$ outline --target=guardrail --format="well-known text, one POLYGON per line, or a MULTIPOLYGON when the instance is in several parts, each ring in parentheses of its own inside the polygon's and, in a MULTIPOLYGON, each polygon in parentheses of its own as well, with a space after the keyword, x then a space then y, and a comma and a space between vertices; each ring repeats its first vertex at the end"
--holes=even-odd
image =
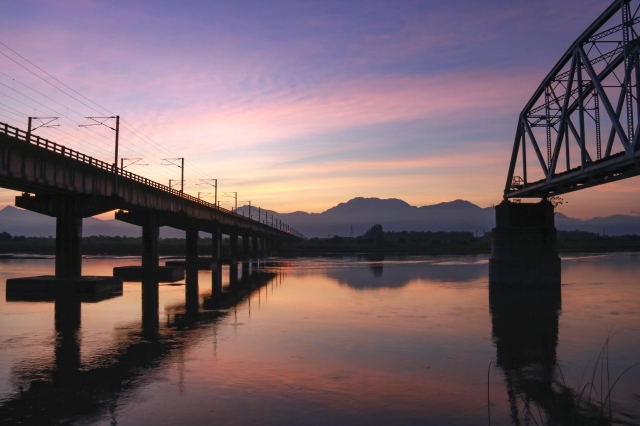
POLYGON ((26 131, 0 122, 0 132, 4 133, 15 138, 47 150, 115 174, 119 177, 129 179, 195 203, 232 215, 256 222, 303 239, 307 239, 305 236, 291 227, 281 222, 278 226, 271 225, 267 223, 244 216, 240 216, 235 212, 221 207, 164 185, 128 171, 118 169, 116 165, 100 160, 36 135, 31 135, 26 131))

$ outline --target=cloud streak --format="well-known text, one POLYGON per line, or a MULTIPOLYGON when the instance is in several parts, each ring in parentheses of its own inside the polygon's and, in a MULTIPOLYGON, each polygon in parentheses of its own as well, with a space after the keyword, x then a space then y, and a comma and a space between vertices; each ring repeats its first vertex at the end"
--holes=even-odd
MULTIPOLYGON (((0 20, 13 47, 80 92, 123 117, 155 142, 137 136, 127 127, 122 131, 122 156, 147 158, 151 166, 132 170, 164 183, 176 173, 159 165, 163 157, 185 156, 189 166, 185 171, 190 192, 201 177, 218 178, 225 190, 241 190, 273 209, 318 211, 355 196, 398 197, 419 205, 462 197, 486 206, 500 199, 518 113, 545 74, 578 34, 600 13, 603 4, 595 0, 557 2, 542 0, 534 8, 522 1, 351 2, 216 2, 186 1, 178 8, 169 2, 50 1, 12 3, 0 20)), ((111 151, 111 135, 103 129, 94 134, 82 133, 69 120, 59 132, 42 133, 60 142, 103 158, 111 151)), ((96 113, 0 56, 2 71, 77 111, 76 120, 96 113)), ((10 124, 24 126, 25 116, 45 110, 5 88, 0 100, 22 111, 10 124), (7 99, 8 94, 24 101, 26 106, 7 99)), ((588 214, 597 191, 576 197, 577 213, 588 214)), ((629 206, 624 194, 636 192, 638 185, 630 184, 624 192, 612 187, 618 198, 610 206, 629 206)), ((49 101, 32 94, 48 106, 49 101)))

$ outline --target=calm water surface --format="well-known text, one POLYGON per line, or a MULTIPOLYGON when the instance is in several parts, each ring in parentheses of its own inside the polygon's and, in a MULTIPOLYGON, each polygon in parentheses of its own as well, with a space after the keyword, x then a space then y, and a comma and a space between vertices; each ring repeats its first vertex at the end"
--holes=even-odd
MULTIPOLYGON (((442 257, 307 259, 270 259, 230 284, 228 266, 222 269, 223 294, 211 293, 216 274, 202 270, 185 285, 125 283, 122 295, 104 300, 83 300, 80 307, 71 300, 5 300, 5 279, 53 273, 53 260, 0 260, 0 420, 1 424, 179 425, 220 424, 326 425, 383 424, 415 425, 528 424, 563 424, 567 412, 579 420, 597 421, 600 414, 575 409, 582 388, 589 389, 595 404, 606 399, 607 390, 624 370, 640 360, 640 255, 619 254, 564 257, 561 293, 489 293, 487 257, 442 257), (612 336, 606 362, 595 365, 608 336, 612 336)), ((603 413, 621 424, 640 424, 640 366, 627 371, 617 383, 603 413)), ((139 263, 139 259, 84 259, 84 275, 110 275, 113 267, 139 263)), ((582 406, 586 403, 588 391, 583 391, 582 406)))

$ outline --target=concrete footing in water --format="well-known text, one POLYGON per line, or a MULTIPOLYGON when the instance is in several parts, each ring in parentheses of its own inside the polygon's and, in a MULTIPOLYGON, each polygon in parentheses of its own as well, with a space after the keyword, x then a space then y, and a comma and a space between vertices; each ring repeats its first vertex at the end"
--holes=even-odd
POLYGON ((165 261, 165 267, 177 267, 186 269, 189 268, 194 268, 198 270, 211 270, 217 266, 217 262, 210 259, 200 258, 192 262, 188 262, 185 260, 181 260, 165 261))
POLYGON ((151 267, 133 266, 113 267, 113 276, 121 277, 124 281, 133 282, 140 282, 144 280, 153 280, 159 282, 172 282, 179 281, 185 278, 184 267, 166 266, 151 267))
POLYGON ((489 262, 489 283, 492 288, 511 287, 543 288, 560 286, 561 280, 561 262, 558 255, 557 242, 557 233, 554 223, 554 209, 552 204, 545 199, 539 203, 514 203, 506 200, 495 207, 496 215, 496 226, 492 231, 492 256, 489 262))
POLYGON ((86 276, 71 278, 58 278, 54 276, 38 276, 34 277, 29 277, 8 279, 6 283, 6 296, 20 294, 60 294, 64 293, 75 294, 99 294, 122 293, 123 287, 123 281, 121 277, 98 276, 86 276))

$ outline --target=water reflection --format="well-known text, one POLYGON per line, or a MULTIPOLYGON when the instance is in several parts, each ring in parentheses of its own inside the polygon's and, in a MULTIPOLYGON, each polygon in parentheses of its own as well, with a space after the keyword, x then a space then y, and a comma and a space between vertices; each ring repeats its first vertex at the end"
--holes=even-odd
POLYGON ((80 366, 80 337, 79 335, 81 323, 81 302, 79 294, 70 294, 57 297, 55 301, 55 328, 56 332, 55 355, 55 366, 53 376, 54 383, 65 386, 72 384, 76 379, 80 366))
MULTIPOLYGON (((151 370, 157 369, 162 361, 176 351, 183 351, 202 337, 204 326, 214 326, 218 320, 227 315, 225 310, 242 302, 254 292, 275 279, 276 273, 257 270, 246 273, 224 292, 222 288, 221 268, 216 268, 212 274, 212 293, 204 298, 204 304, 199 304, 197 271, 188 271, 185 289, 185 302, 167 309, 167 323, 161 326, 159 319, 159 285, 157 281, 147 279, 142 282, 142 317, 140 323, 121 327, 113 346, 99 355, 88 365, 81 365, 81 295, 71 295, 49 296, 46 300, 55 302, 55 328, 57 333, 53 365, 39 364, 29 365, 14 372, 16 382, 21 383, 20 392, 4 400, 0 406, 0 419, 6 424, 40 425, 66 424, 81 419, 85 422, 94 420, 114 410, 119 400, 145 383, 145 378, 151 370)), ((25 299, 8 296, 7 301, 24 301, 25 299)), ((29 301, 38 300, 31 295, 29 301)))
POLYGON ((540 423, 545 424, 610 424, 609 420, 591 406, 587 412, 578 403, 580 397, 575 391, 566 385, 558 366, 556 350, 558 345, 559 319, 561 311, 561 288, 554 289, 490 289, 489 294, 490 311, 492 322, 492 335, 496 348, 496 364, 504 373, 511 418, 514 425, 540 423))
POLYGON ((152 278, 148 278, 142 281, 141 286, 142 312, 142 336, 149 341, 154 341, 158 339, 159 319, 159 281, 152 278))
POLYGON ((486 275, 487 264, 478 262, 449 262, 445 260, 434 262, 402 262, 384 261, 377 259, 373 260, 369 258, 367 263, 344 268, 327 269, 327 275, 342 284, 357 290, 381 288, 401 288, 415 280, 437 281, 450 283, 455 282, 461 283, 479 279, 486 275))
MULTIPOLYGON (((84 308, 81 324, 79 311, 61 301, 59 312, 69 313, 56 318, 56 340, 49 339, 54 314, 27 304, 4 305, 0 320, 12 326, 0 329, 0 350, 7 350, 0 360, 0 375, 6 388, 0 398, 0 423, 51 424, 165 424, 424 424, 487 425, 487 365, 494 360, 490 384, 492 424, 599 424, 605 420, 575 406, 578 390, 574 374, 593 361, 609 328, 638 327, 640 293, 637 281, 640 265, 637 257, 628 258, 626 270, 617 262, 593 259, 567 262, 563 271, 568 284, 560 291, 487 291, 487 265, 472 257, 387 259, 373 258, 360 260, 348 259, 292 259, 293 268, 272 262, 219 268, 196 275, 189 273, 184 285, 161 285, 152 281, 128 285, 121 299, 84 308), (568 385, 563 382, 557 360, 562 360, 568 385), (287 286, 276 286, 286 270, 287 286)), ((638 340, 629 339, 612 356, 612 377, 637 360, 638 340)), ((615 397, 633 399, 640 376, 634 372, 619 383, 615 397)), ((627 425, 638 421, 638 404, 633 401, 619 404, 636 418, 627 417, 627 425)))

